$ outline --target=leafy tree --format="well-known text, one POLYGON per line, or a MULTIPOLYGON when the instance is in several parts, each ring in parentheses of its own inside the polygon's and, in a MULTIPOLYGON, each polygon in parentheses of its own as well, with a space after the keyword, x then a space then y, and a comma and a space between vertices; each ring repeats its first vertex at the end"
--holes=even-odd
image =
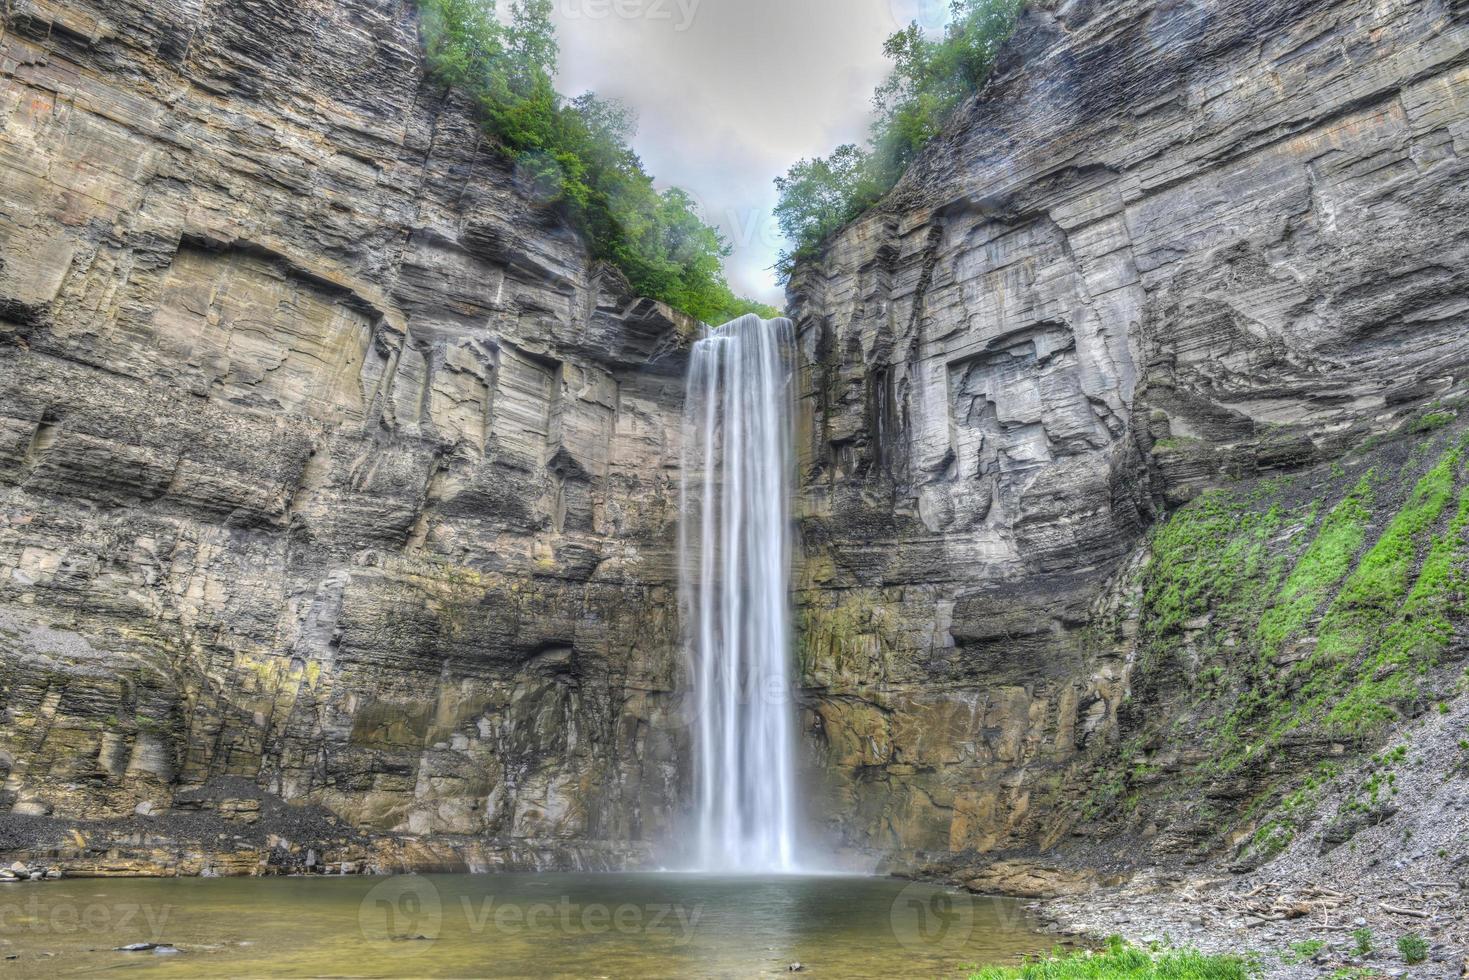
POLYGON ((878 185, 873 181, 867 153, 853 143, 839 147, 828 157, 800 161, 791 167, 786 176, 775 179, 779 197, 775 213, 780 230, 791 241, 799 244, 793 257, 805 257, 814 245, 875 202, 881 191, 878 185))
POLYGON ((432 71, 447 85, 464 87, 485 82, 491 77, 491 66, 503 56, 501 29, 494 17, 493 7, 487 7, 476 0, 427 0, 422 6, 422 33, 428 62, 432 71))
POLYGON ((704 321, 718 323, 750 311, 774 317, 775 309, 737 297, 726 282, 722 261, 731 253, 727 241, 703 219, 689 195, 679 189, 658 190, 630 145, 636 130, 636 115, 624 104, 588 93, 568 100, 554 89, 558 47, 551 15, 553 0, 511 0, 505 23, 497 17, 494 0, 419 0, 424 48, 431 73, 442 82, 472 97, 487 131, 516 162, 518 175, 544 199, 552 202, 584 230, 595 258, 617 265, 639 294, 661 300, 704 321))
POLYGON ((556 72, 559 54, 559 47, 550 18, 553 7, 552 0, 512 0, 509 24, 505 30, 506 46, 514 76, 511 89, 523 94, 535 92, 539 88, 549 84, 556 72))
POLYGON ((781 268, 788 274, 795 261, 813 255, 827 236, 871 206, 894 187, 925 145, 940 133, 957 108, 985 84, 1003 43, 1013 31, 1023 0, 951 0, 951 21, 940 38, 930 39, 916 22, 888 37, 883 49, 894 66, 872 97, 875 116, 867 146, 843 145, 829 157, 798 161, 776 184, 780 199, 776 211, 778 223, 793 247, 781 257, 781 268))

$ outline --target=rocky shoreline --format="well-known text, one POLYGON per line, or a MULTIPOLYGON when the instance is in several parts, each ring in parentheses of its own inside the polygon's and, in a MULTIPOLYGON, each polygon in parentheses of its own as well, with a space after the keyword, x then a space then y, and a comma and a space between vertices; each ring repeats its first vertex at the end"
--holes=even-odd
POLYGON ((1049 929, 1059 936, 1099 941, 1116 934, 1136 943, 1194 947, 1206 953, 1248 955, 1260 965, 1263 976, 1295 980, 1358 969, 1365 976, 1462 978, 1469 974, 1469 891, 1454 882, 1419 882, 1417 888, 1365 882, 1349 893, 1306 883, 1149 873, 1123 886, 1098 890, 1083 896, 1034 903, 1032 908, 1047 920, 1049 929), (1418 934, 1427 942, 1426 961, 1409 963, 1396 947, 1398 938, 1418 934))
POLYGON ((1228 862, 1141 871, 1114 885, 1049 897, 1036 906, 1058 934, 1099 939, 1115 933, 1133 941, 1193 945, 1206 952, 1255 954, 1268 976, 1295 979, 1358 970, 1365 976, 1469 977, 1469 751, 1463 741, 1469 731, 1469 696, 1461 692, 1421 719, 1397 728, 1387 744, 1404 746, 1404 752, 1388 751, 1346 770, 1326 790, 1313 815, 1278 856, 1252 870, 1231 870, 1228 862), (1394 755, 1390 811, 1379 820, 1344 824, 1359 813, 1359 793, 1394 755), (1405 935, 1423 938, 1425 962, 1409 964, 1397 947, 1405 935))
POLYGON ((0 815, 0 845, 7 856, 75 878, 120 877, 241 877, 291 875, 384 875, 414 873, 484 873, 554 871, 608 872, 651 865, 651 849, 621 842, 555 841, 495 841, 457 835, 416 836, 343 834, 290 837, 283 822, 258 832, 217 821, 200 821, 165 815, 151 821, 109 822, 97 827, 84 822, 0 815))
POLYGON ((0 884, 4 884, 58 880, 63 877, 63 872, 59 867, 40 864, 29 864, 17 861, 8 867, 0 868, 0 884))

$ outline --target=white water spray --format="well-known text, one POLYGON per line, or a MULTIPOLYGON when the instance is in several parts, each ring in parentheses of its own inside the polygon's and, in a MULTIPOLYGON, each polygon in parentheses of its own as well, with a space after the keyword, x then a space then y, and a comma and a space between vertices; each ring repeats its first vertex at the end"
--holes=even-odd
POLYGON ((696 864, 702 870, 775 872, 795 870, 794 732, 788 587, 790 556, 794 339, 792 323, 785 319, 765 321, 751 314, 715 330, 693 347, 684 418, 684 453, 680 505, 681 590, 686 640, 691 655, 698 827, 696 864))

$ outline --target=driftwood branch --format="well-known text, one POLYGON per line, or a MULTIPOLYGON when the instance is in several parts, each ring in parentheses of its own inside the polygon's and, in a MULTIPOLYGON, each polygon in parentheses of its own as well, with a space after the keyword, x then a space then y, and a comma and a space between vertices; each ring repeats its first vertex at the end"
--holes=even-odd
POLYGON ((1391 905, 1386 903, 1379 903, 1379 907, 1385 911, 1390 913, 1423 919, 1427 919, 1431 918, 1430 913, 1421 910, 1409 909, 1391 905))

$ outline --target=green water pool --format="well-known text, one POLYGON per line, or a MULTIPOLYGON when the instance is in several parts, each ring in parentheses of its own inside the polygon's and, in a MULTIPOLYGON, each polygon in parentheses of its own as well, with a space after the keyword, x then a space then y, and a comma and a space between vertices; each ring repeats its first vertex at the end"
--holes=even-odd
POLYGON ((0 886, 0 974, 31 976, 109 974, 156 977, 721 977, 790 976, 789 965, 800 962, 805 977, 963 977, 967 965, 1013 962, 1050 949, 1054 941, 1018 901, 971 896, 928 884, 861 876, 726 877, 684 874, 642 873, 227 879, 80 879, 0 886), (149 943, 160 948, 125 953, 114 947, 149 943))

